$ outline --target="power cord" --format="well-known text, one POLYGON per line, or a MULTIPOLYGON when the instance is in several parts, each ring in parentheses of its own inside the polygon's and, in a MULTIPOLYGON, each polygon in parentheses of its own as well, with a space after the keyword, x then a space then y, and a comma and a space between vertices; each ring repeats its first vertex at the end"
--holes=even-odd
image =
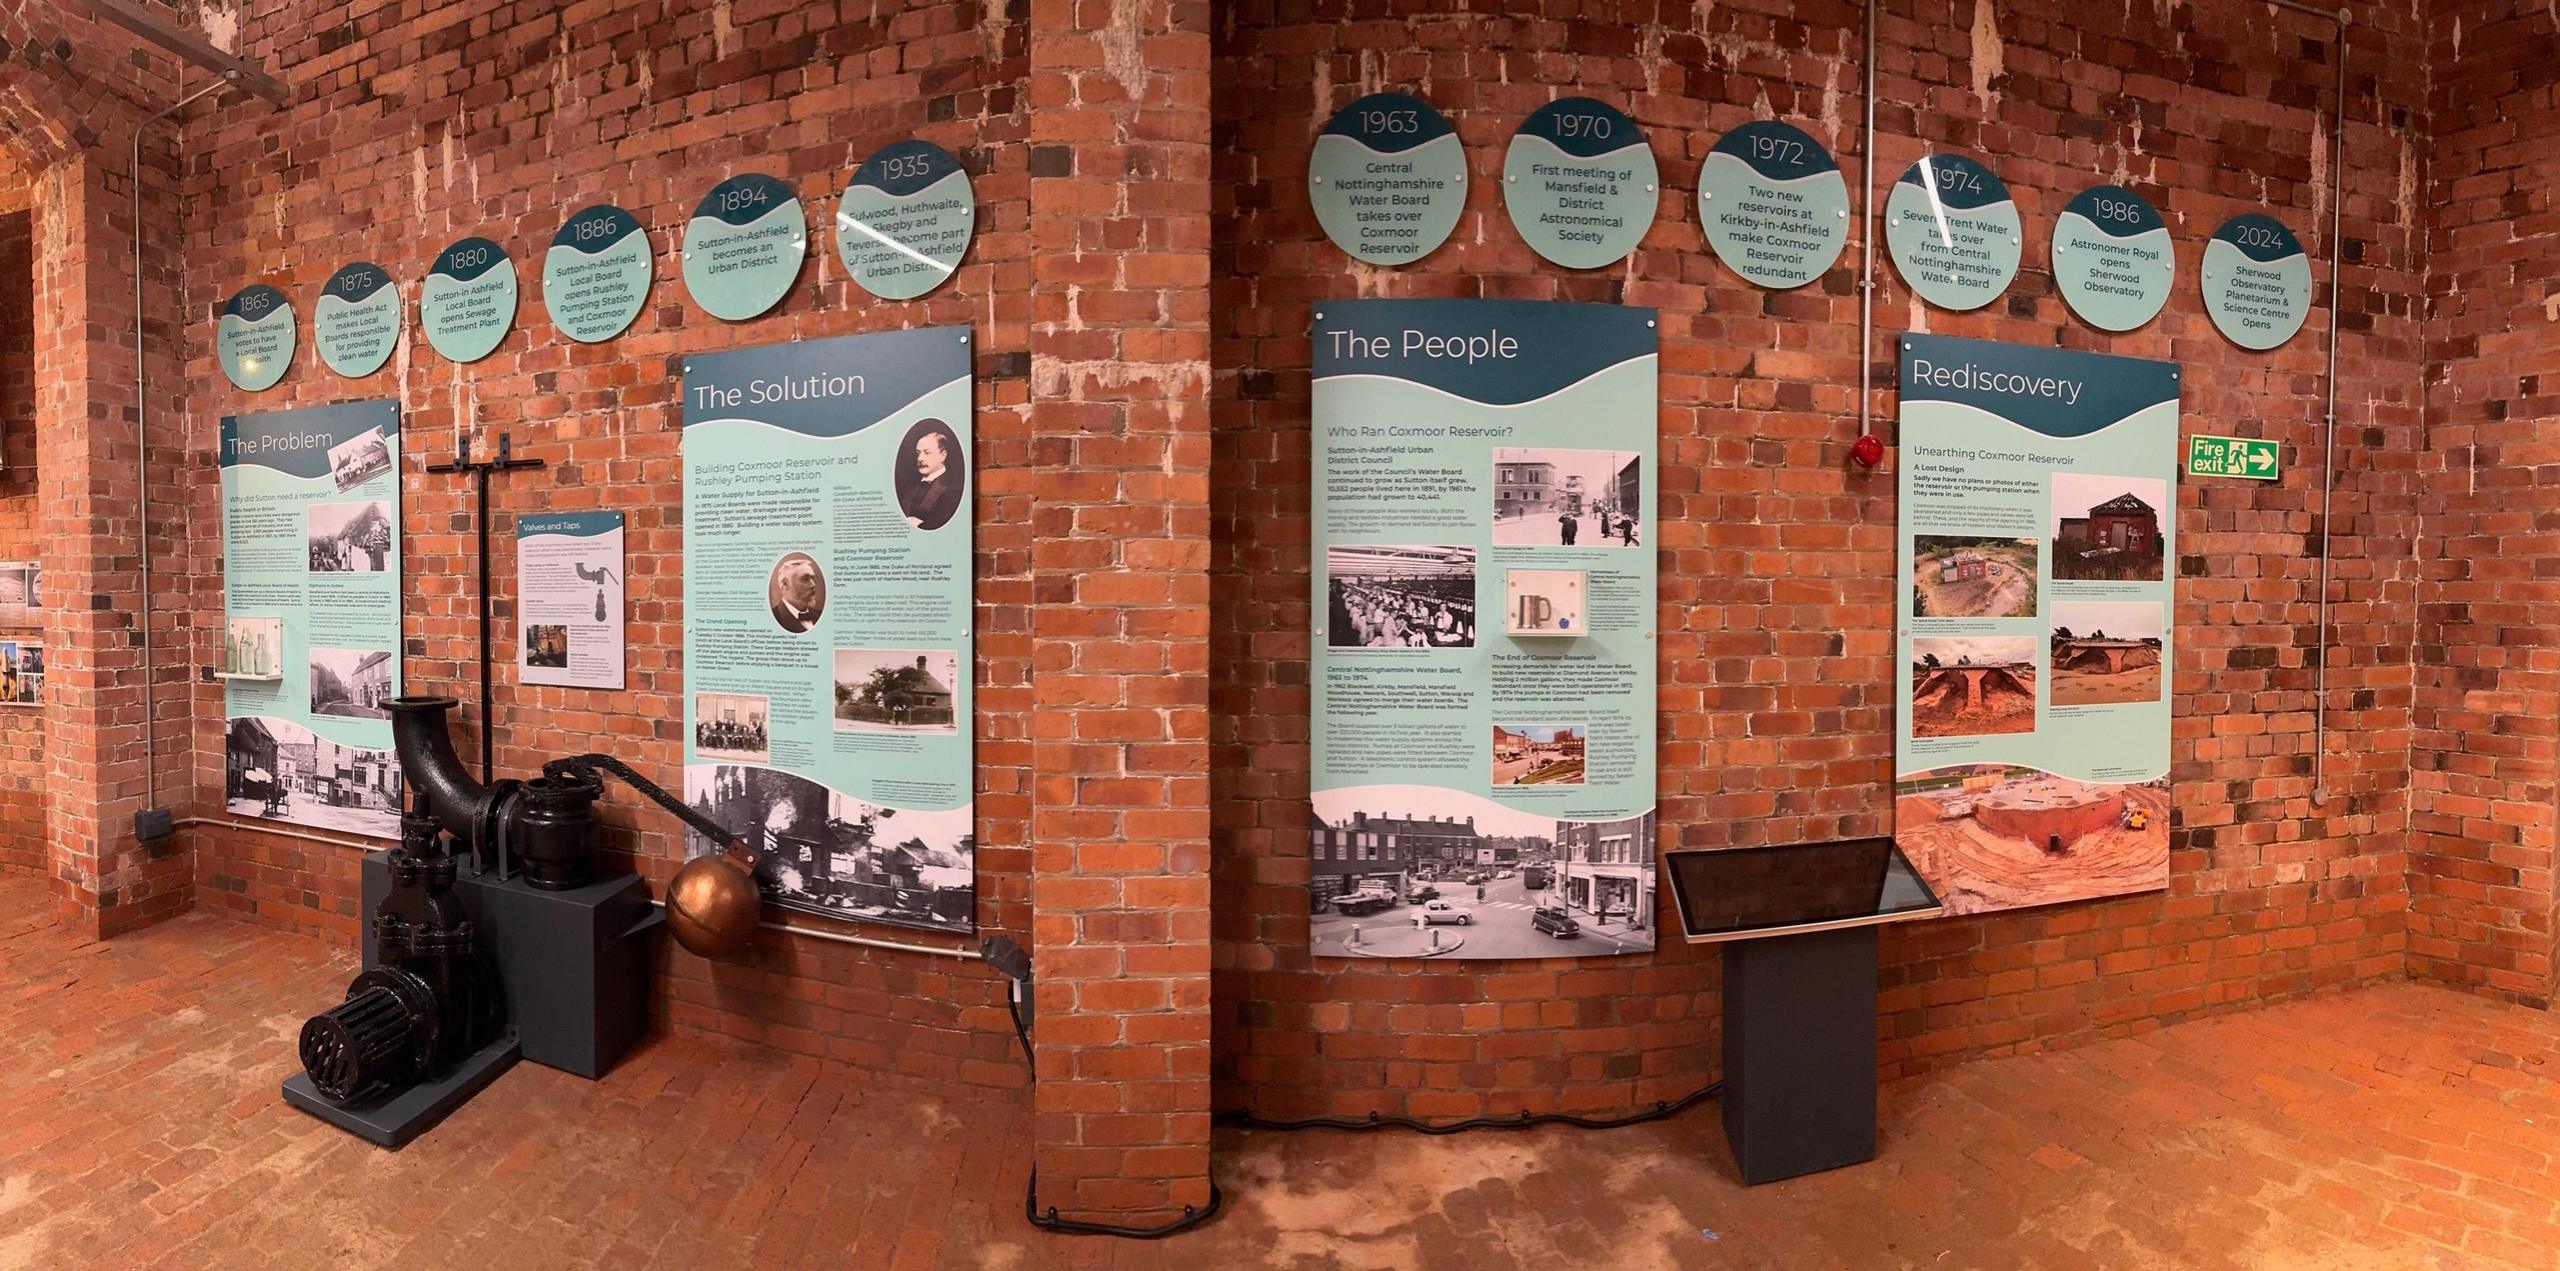
MULTIPOLYGON (((1159 1225, 1145 1227, 1084 1221, 1060 1217, 1054 1205, 1043 1210, 1037 1203, 1037 1170, 1034 1166, 1026 1183, 1024 1210, 1026 1220, 1036 1228, 1056 1234, 1111 1236, 1130 1239, 1159 1239, 1205 1224, 1223 1208, 1223 1193, 1212 1177, 1205 1209, 1184 1204, 1182 1215, 1159 1225)), ((1013 941, 997 935, 982 942, 981 957, 1009 978, 1007 1008, 1025 1060, 1036 1086, 1037 1078, 1024 1002, 1031 976, 1028 957, 1013 941)))
POLYGON ((1478 1116, 1450 1122, 1430 1122, 1406 1116, 1388 1116, 1373 1112, 1361 1119, 1322 1117, 1283 1120, 1262 1118, 1245 1109, 1216 1115, 1217 1123, 1274 1131, 1321 1129, 1363 1131, 1396 1128, 1437 1136, 1484 1129, 1518 1129, 1558 1123, 1591 1130, 1605 1130, 1665 1119, 1720 1093, 1723 1083, 1718 1080, 1675 1100, 1656 1101, 1651 1108, 1617 1117, 1597 1118, 1562 1112, 1532 1113, 1524 1110, 1509 1116, 1478 1116))
MULTIPOLYGON (((1358 1131, 1398 1128, 1436 1136, 1482 1129, 1518 1129, 1558 1123, 1589 1130, 1604 1130, 1666 1119, 1719 1094, 1724 1084, 1720 1079, 1675 1100, 1657 1101, 1651 1108, 1617 1117, 1598 1118, 1563 1112, 1533 1113, 1523 1111, 1511 1116, 1479 1116, 1451 1122, 1428 1122, 1405 1116, 1387 1116, 1372 1112, 1364 1119, 1324 1117, 1285 1120, 1262 1118, 1245 1109, 1216 1115, 1214 1122, 1272 1131, 1293 1131, 1317 1128, 1358 1131)), ((1043 1210, 1038 1206, 1036 1166, 1026 1184, 1024 1205, 1025 1219, 1037 1228, 1054 1233, 1104 1235, 1136 1239, 1158 1239, 1202 1225, 1222 1210, 1223 1194, 1212 1177, 1206 1208, 1185 1205, 1183 1216, 1149 1228, 1059 1218, 1055 1206, 1043 1210)), ((1037 1078, 1024 1002, 1030 981, 1029 957, 1014 942, 998 935, 982 942, 981 956, 1009 978, 1007 1008, 1026 1064, 1037 1078)))

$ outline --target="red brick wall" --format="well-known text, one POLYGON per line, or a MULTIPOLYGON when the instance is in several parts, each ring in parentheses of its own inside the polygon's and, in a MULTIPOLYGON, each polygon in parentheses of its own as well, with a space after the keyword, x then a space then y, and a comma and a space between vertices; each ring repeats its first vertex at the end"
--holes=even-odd
MULTIPOLYGON (((0 560, 30 561, 36 554, 35 510, 34 324, 12 320, 0 326, 0 560)), ((0 869, 41 871, 47 863, 43 830, 44 712, 23 708, 0 708, 0 869)), ((0 145, 0 315, 32 313, 34 272, 33 177, 7 147, 0 145)), ((41 627, 0 628, 0 638, 41 640, 41 627)))
MULTIPOLYGON (((1218 1103, 1277 1112, 1378 1110, 1436 1116, 1552 1106, 1627 1108, 1694 1088, 1713 1071, 1717 979, 1713 955, 1670 943, 1653 956, 1493 964, 1357 965, 1308 957, 1303 800, 1307 789, 1308 319, 1312 301, 1341 295, 1549 298, 1653 305, 1662 309, 1661 804, 1666 846, 1713 847, 1873 834, 1889 829, 1894 607, 1893 458, 1871 474, 1850 467, 1858 371, 1856 244, 1821 283, 1783 294, 1746 286, 1714 260, 1696 224, 1694 177, 1723 130, 1774 113, 1823 137, 1856 182, 1860 6, 1840 0, 1577 4, 1540 17, 1414 14, 1435 8, 1241 0, 1225 6, 1217 60, 1213 658, 1218 1103), (1415 89, 1453 119, 1474 164, 1468 212, 1449 244, 1406 270, 1361 268, 1322 239, 1303 192, 1307 148, 1326 115, 1363 91, 1415 89), (1581 274, 1546 265, 1523 246, 1499 205, 1502 146, 1529 109, 1574 91, 1615 100, 1648 128, 1665 180, 1659 221, 1628 264, 1581 274)), ((1917 4, 1883 6, 1877 182, 1890 182, 1929 142, 1985 154, 2021 202, 2026 268, 2003 300, 1971 316, 1925 309, 1877 257, 1877 382, 1892 383, 1892 336, 1903 328, 2180 360, 2187 430, 2278 437, 2287 469, 2282 483, 2189 482, 2180 491, 2172 883, 2167 893, 1897 928, 1886 935, 1881 1053, 1887 1072, 2149 1028, 2194 1013, 2402 973, 2407 770, 2420 333, 2424 77, 2405 12, 2360 15, 2352 36, 2338 490, 2335 494, 2327 804, 2310 802, 2323 333, 2320 319, 2272 355, 2236 350, 2209 327, 2193 281, 2201 243, 2226 216, 2271 205, 2318 251, 2327 245, 2328 23, 2244 5, 1917 4), (2049 278, 2047 233, 2064 200, 2098 179, 2130 180, 2163 206, 2182 258, 2170 308, 2141 332, 2109 337, 2070 317, 2049 278)), ((1876 397, 1891 442, 1890 388, 1876 397)))
POLYGON ((2560 663, 2551 651, 2560 602, 2549 581, 2560 540, 2550 489, 2560 475, 2548 428, 2560 405, 2560 342, 2555 342, 2551 268, 2560 240, 2548 193, 2560 179, 2560 122, 2551 111, 2551 69, 2560 41, 2547 5, 2469 0, 2430 5, 2427 52, 2433 70, 2428 289, 2427 444, 2421 475, 2432 510, 2418 544, 2421 572, 2412 765, 2411 965, 2418 974, 2543 1006, 2554 999, 2554 877, 2555 730, 2560 728, 2560 663))
POLYGON ((1071 1215, 1155 1223, 1209 1203, 1209 691, 1206 659, 1209 547, 1209 4, 1196 0, 1165 3, 1035 5, 1031 79, 1036 507, 1034 534, 1035 930, 1039 960, 1037 1127, 1038 1204, 1071 1215))
MULTIPOLYGON (((181 79, 174 60, 95 20, 82 6, 0 7, 0 40, 15 52, 0 64, 0 131, 33 178, 33 445, 23 470, 33 472, 32 521, 22 541, 38 544, 50 594, 69 600, 44 612, 48 702, 13 729, 23 735, 42 718, 41 834, 56 912, 101 937, 177 912, 192 898, 192 868, 182 854, 143 846, 129 832, 150 772, 142 699, 146 671, 138 638, 142 560, 159 555, 145 546, 141 490, 169 483, 166 447, 157 474, 142 473, 137 422, 165 435, 178 421, 168 323, 144 365, 157 376, 147 416, 137 392, 135 352, 126 338, 137 312, 175 314, 176 247, 167 233, 136 238, 136 210, 149 225, 178 224, 172 175, 149 147, 138 175, 126 148, 143 116, 176 97, 181 79)), ((184 702, 164 696, 164 719, 183 720, 184 702)), ((37 762, 21 734, 13 744, 21 762, 37 762)))
MULTIPOLYGON (((251 0, 236 11, 247 52, 289 72, 297 93, 284 111, 248 110, 187 129, 187 184, 203 213, 187 220, 188 521, 204 529, 172 554, 187 563, 188 661, 209 665, 221 610, 215 439, 222 414, 384 396, 404 401, 405 691, 459 696, 456 740, 468 759, 478 747, 473 537, 463 484, 419 469, 452 456, 456 430, 512 434, 518 452, 550 466, 492 483, 497 770, 519 775, 564 752, 603 748, 671 787, 680 786, 682 592, 677 389, 682 355, 700 350, 935 324, 974 323, 977 337, 978 917, 985 930, 1028 934, 1031 433, 1026 412, 1030 310, 1024 18, 1018 6, 911 0, 848 9, 724 0, 585 8, 564 28, 560 5, 486 0, 360 9, 292 0, 251 0), (519 512, 589 507, 625 509, 630 604, 628 689, 614 692, 514 684, 513 519, 519 512), (331 271, 360 258, 389 267, 412 311, 431 254, 464 233, 490 236, 513 254, 521 292, 515 331, 483 362, 448 364, 411 330, 388 366, 362 381, 343 381, 309 353, 311 304, 331 271), (914 134, 958 154, 976 181, 978 239, 954 280, 921 302, 881 303, 847 282, 830 239, 835 196, 873 148, 914 134), (772 315, 732 326, 693 307, 678 275, 677 239, 698 198, 720 178, 750 170, 782 176, 799 190, 813 228, 805 273, 772 315), (541 255, 564 216, 592 201, 617 201, 649 227, 657 273, 649 307, 618 340, 579 346, 554 330, 538 297, 541 255), (233 391, 211 362, 212 312, 251 280, 283 287, 304 324, 303 348, 283 384, 261 395, 233 391)), ((715 966, 678 952, 663 961, 673 1022, 936 1080, 1014 1087, 1025 1081, 994 975, 971 962, 767 934, 743 962, 715 966)), ((353 938, 358 850, 228 825, 221 808, 221 697, 205 685, 192 692, 194 814, 215 820, 191 830, 207 907, 353 938)), ((612 857, 661 882, 682 859, 674 823, 619 790, 606 801, 612 857)))

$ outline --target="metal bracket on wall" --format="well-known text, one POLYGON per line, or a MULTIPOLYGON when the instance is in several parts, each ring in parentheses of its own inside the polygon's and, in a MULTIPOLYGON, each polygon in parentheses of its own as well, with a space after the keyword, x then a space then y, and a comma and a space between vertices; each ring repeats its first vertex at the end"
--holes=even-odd
POLYGON ((479 729, 481 778, 485 783, 493 777, 493 702, 490 616, 488 486, 490 474, 545 466, 544 460, 513 457, 511 435, 503 433, 498 436, 495 459, 473 460, 470 436, 457 436, 454 461, 428 465, 422 470, 431 474, 467 474, 473 478, 478 555, 477 573, 480 710, 479 729))

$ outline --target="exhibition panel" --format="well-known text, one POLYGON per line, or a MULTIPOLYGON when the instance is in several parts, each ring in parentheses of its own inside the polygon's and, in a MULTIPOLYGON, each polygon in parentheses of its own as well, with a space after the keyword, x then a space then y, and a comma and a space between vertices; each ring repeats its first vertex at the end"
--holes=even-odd
MULTIPOLYGON (((686 614, 685 800, 757 851, 759 883, 782 907, 958 933, 975 930, 974 716, 972 706, 971 369, 967 328, 936 327, 689 356, 683 379, 686 614)), ((716 853, 722 843, 695 838, 688 854, 716 853)))
POLYGON ((1655 576, 1658 338, 1652 309, 1491 301, 1321 301, 1314 314, 1315 546, 1310 871, 1311 950, 1319 956, 1519 958, 1646 953, 1655 946, 1655 576))
POLYGON ((2176 474, 2180 373, 2176 364, 1907 333, 1901 345, 1900 561, 1910 600, 1898 625, 1906 677, 1898 685, 1894 832, 1905 853, 1951 912, 1964 913, 2164 888, 2170 879, 2172 626, 2177 525, 2168 511, 2176 474))
POLYGON ((395 836, 402 799, 401 772, 393 761, 386 703, 401 693, 400 414, 396 401, 380 400, 223 418, 220 439, 225 639, 243 644, 224 686, 224 804, 230 812, 386 838, 395 836))

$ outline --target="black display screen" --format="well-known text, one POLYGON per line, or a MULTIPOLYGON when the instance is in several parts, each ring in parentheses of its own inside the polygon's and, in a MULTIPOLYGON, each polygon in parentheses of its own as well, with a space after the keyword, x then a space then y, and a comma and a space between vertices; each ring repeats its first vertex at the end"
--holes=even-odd
POLYGON ((1764 847, 1675 851, 1666 854, 1666 863, 1686 935, 1693 939, 1728 937, 1806 927, 1883 921, 1938 910, 1940 902, 1889 837, 1764 847))

